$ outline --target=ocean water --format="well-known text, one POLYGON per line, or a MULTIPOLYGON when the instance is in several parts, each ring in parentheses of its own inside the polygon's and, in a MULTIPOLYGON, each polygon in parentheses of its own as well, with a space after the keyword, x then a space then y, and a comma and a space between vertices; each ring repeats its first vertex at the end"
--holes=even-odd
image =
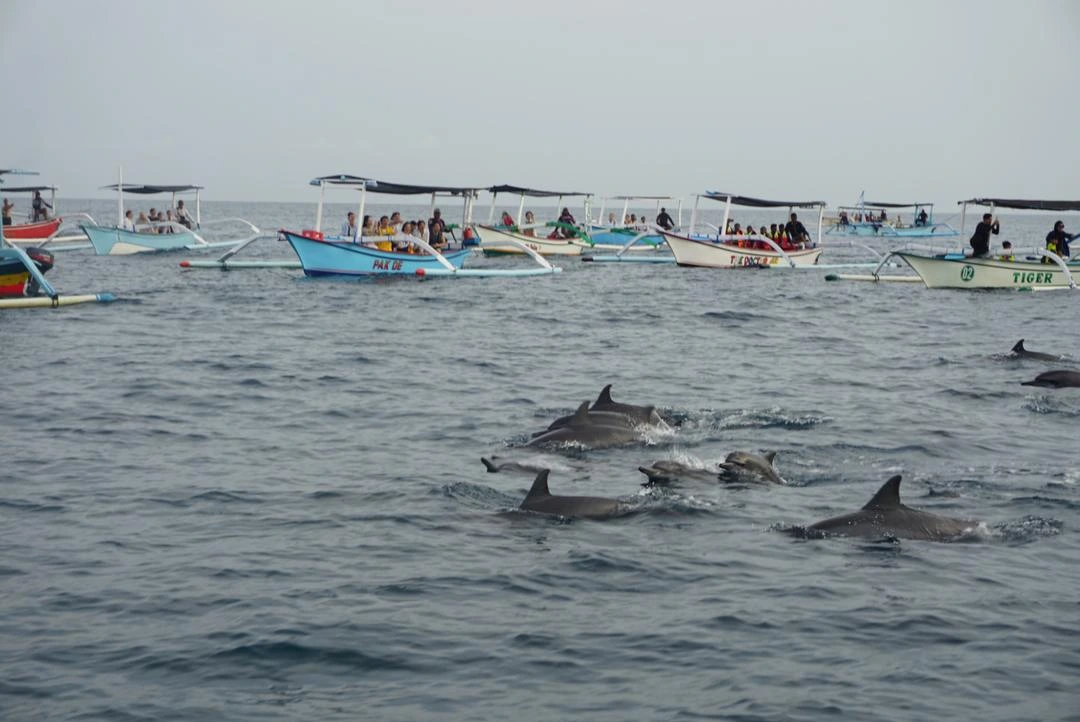
MULTIPOLYGON (((1080 392, 1020 386, 1039 372, 1080 362, 1076 294, 928 291, 920 286, 825 283, 825 271, 723 271, 563 262, 563 275, 527 279, 309 280, 296 271, 180 271, 186 253, 112 258, 62 254, 49 277, 63 292, 114 291, 116 304, 0 313, 6 383, 0 476, 0 718, 7 720, 417 720, 421 719, 1080 720, 1080 454, 1077 450, 1080 392), (796 538, 789 529, 861 507, 888 477, 899 472, 906 504, 982 522, 978 535, 958 543, 796 538), (626 448, 561 453, 523 448, 530 435, 610 384, 616 401, 655 404, 676 422, 675 431, 626 448), (708 467, 739 450, 775 450, 788 487, 735 488, 702 483, 671 491, 645 490, 637 466, 664 458, 708 467), (530 474, 486 474, 481 455, 549 466, 552 492, 622 498, 635 513, 605 522, 563 520, 515 511, 532 482, 530 474), (1020 337, 1031 349, 1070 355, 1061 365, 1007 357, 1020 337)), ((206 217, 245 216, 263 228, 311 225, 311 204, 206 204, 206 217)), ((1003 238, 1034 243, 1051 228, 1054 217, 1004 216, 1003 238)), ((864 249, 827 250, 823 263, 867 258, 864 249)), ((289 257, 288 246, 268 239, 251 256, 289 257)), ((80 206, 109 219, 110 202, 80 206)), ((520 263, 479 259, 471 265, 520 263)))

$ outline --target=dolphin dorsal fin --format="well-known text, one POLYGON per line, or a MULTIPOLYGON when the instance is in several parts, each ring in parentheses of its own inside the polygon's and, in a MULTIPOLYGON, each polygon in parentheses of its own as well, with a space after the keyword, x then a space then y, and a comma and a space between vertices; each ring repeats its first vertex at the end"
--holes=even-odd
POLYGON ((495 464, 490 460, 484 457, 481 457, 481 460, 484 465, 489 473, 497 473, 499 470, 496 464, 495 464))
POLYGON ((588 423, 589 419, 588 415, 589 409, 589 402, 585 401, 580 405, 574 414, 570 423, 576 425, 588 423))
POLYGON ((899 488, 901 480, 901 475, 896 475, 887 480, 870 501, 862 508, 867 509, 889 509, 901 507, 899 492, 899 488))
POLYGON ((775 458, 777 453, 774 449, 774 451, 770 451, 766 452, 763 456, 770 465, 775 465, 775 458))
POLYGON ((1014 346, 1012 349, 1012 353, 1021 353, 1025 351, 1024 344, 1024 339, 1020 339, 1014 346))
POLYGON ((550 473, 548 469, 544 469, 539 472, 532 485, 526 497, 526 500, 542 497, 550 496, 548 485, 548 477, 550 473))
POLYGON ((601 391, 594 405, 607 404, 612 404, 613 402, 610 394, 611 384, 607 384, 601 391))

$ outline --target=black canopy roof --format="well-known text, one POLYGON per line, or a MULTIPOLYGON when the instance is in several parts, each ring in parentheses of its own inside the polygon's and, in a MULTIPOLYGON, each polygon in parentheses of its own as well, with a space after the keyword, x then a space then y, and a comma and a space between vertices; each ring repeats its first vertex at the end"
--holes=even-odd
POLYGON ((481 189, 473 187, 457 187, 403 184, 383 181, 347 174, 338 174, 334 175, 321 176, 310 181, 310 185, 319 185, 324 183, 331 185, 359 187, 366 184, 367 192, 400 195, 413 195, 439 193, 454 195, 465 195, 474 194, 481 189))
POLYGON ((827 205, 822 201, 782 201, 768 200, 713 191, 708 191, 704 194, 704 197, 726 202, 730 196, 732 204, 741 206, 766 208, 785 207, 810 208, 827 205))
POLYGON ((54 191, 59 190, 53 186, 31 186, 9 187, 5 186, 0 189, 4 193, 34 192, 37 191, 54 191))
MULTIPOLYGON (((134 184, 124 183, 122 189, 125 193, 138 194, 147 194, 174 193, 187 192, 197 190, 202 190, 203 186, 191 185, 154 185, 134 184)), ((119 190, 119 184, 112 184, 101 188, 108 190, 119 190)))
POLYGON ((497 185, 486 188, 486 190, 494 194, 499 193, 509 193, 533 197, 551 197, 590 196, 594 194, 583 192, 570 192, 548 191, 533 189, 510 185, 497 185))
POLYGON ((958 202, 958 204, 991 205, 1001 208, 1032 210, 1061 211, 1080 211, 1080 200, 1032 200, 997 198, 978 198, 958 202))
POLYGON ((932 206, 933 204, 929 202, 906 203, 884 202, 865 201, 862 205, 880 208, 911 208, 928 206, 932 206))

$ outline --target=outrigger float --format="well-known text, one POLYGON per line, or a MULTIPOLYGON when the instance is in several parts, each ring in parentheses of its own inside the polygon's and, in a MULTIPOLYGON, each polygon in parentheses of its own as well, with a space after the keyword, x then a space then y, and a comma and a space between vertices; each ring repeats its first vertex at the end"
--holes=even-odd
POLYGON ((589 218, 591 194, 582 192, 540 190, 508 185, 499 185, 485 189, 492 194, 488 224, 477 224, 476 229, 480 239, 480 249, 486 256, 515 255, 525 255, 529 250, 542 256, 580 256, 587 245, 587 235, 582 229, 559 223, 525 223, 523 219, 525 198, 557 198, 556 208, 561 207, 563 197, 583 197, 585 218, 589 218), (519 206, 514 225, 496 225, 494 218, 498 193, 511 193, 519 196, 519 206), (537 235, 537 230, 542 230, 541 234, 537 235))
MULTIPOLYGON (((314 228, 297 232, 281 229, 278 238, 288 242, 299 258, 298 266, 309 276, 359 276, 394 275, 424 278, 445 276, 466 277, 517 277, 555 274, 562 271, 528 248, 522 250, 537 262, 539 268, 517 269, 467 269, 462 266, 472 251, 454 234, 459 227, 447 226, 450 242, 447 249, 437 250, 420 237, 398 233, 391 235, 363 236, 359 225, 355 236, 326 235, 321 231, 325 191, 329 187, 346 188, 360 191, 357 219, 363 219, 367 193, 394 195, 430 195, 432 215, 437 197, 456 197, 464 200, 464 234, 471 234, 469 223, 474 202, 478 194, 478 188, 414 185, 386 182, 347 174, 339 174, 314 178, 309 184, 321 188, 314 228), (420 252, 406 252, 408 247, 417 248, 420 252)), ((185 261, 181 265, 186 268, 217 268, 221 269, 281 267, 288 262, 280 261, 237 262, 231 258, 253 241, 249 241, 212 262, 185 261)))
MULTIPOLYGON (((62 295, 45 279, 44 274, 53 266, 53 255, 47 251, 37 247, 23 248, 12 243, 6 238, 5 232, 10 226, 0 225, 0 309, 45 307, 50 308, 94 302, 110 302, 116 299, 113 294, 105 292, 96 294, 62 295)), ((24 175, 38 175, 34 171, 4 170, 5 173, 24 175)))
POLYGON ((262 236, 263 232, 251 222, 241 218, 230 218, 202 221, 200 192, 204 187, 196 185, 148 185, 124 183, 121 176, 120 182, 103 188, 116 191, 118 195, 118 225, 109 227, 93 224, 81 224, 80 227, 90 241, 89 245, 62 247, 54 250, 74 250, 80 248, 92 247, 97 255, 128 255, 138 253, 184 249, 191 250, 209 250, 236 246, 262 236), (133 231, 124 229, 124 194, 146 195, 169 194, 171 198, 169 209, 176 207, 177 194, 193 193, 195 197, 195 215, 192 229, 177 221, 153 222, 133 231), (200 233, 205 227, 230 223, 246 226, 250 233, 242 238, 219 241, 208 241, 200 233))
MULTIPOLYGON (((927 288, 1048 290, 1077 289, 1074 274, 1080 270, 1080 260, 1071 261, 1045 248, 1037 247, 1026 249, 1015 248, 990 256, 973 257, 965 255, 961 249, 942 253, 939 247, 908 245, 892 251, 884 257, 878 267, 869 275, 836 274, 826 280, 848 280, 877 282, 922 282, 927 288), (900 258, 915 272, 916 276, 881 275, 880 269, 893 256, 900 258)), ((994 207, 1023 210, 1080 211, 1080 201, 1057 201, 992 198, 979 198, 962 201, 962 233, 968 205, 989 206, 992 214, 994 207)))
POLYGON ((840 218, 824 234, 831 235, 870 237, 906 238, 955 237, 960 233, 946 223, 934 223, 933 218, 933 203, 926 202, 908 203, 882 202, 865 201, 861 198, 856 206, 839 206, 840 218), (894 220, 889 220, 886 213, 893 209, 912 209, 912 225, 901 225, 899 214, 894 213, 894 220))
POLYGON ((724 233, 721 229, 727 229, 732 205, 757 208, 788 208, 788 216, 794 208, 818 209, 818 238, 820 239, 825 203, 821 201, 776 201, 710 191, 696 196, 688 232, 679 233, 658 229, 667 243, 678 265, 718 268, 774 267, 785 266, 795 268, 816 266, 822 252, 820 245, 813 240, 805 246, 788 250, 781 247, 775 240, 759 234, 735 235, 724 233), (725 202, 724 218, 721 227, 703 224, 707 228, 715 230, 715 234, 696 232, 699 202, 702 198, 725 202))

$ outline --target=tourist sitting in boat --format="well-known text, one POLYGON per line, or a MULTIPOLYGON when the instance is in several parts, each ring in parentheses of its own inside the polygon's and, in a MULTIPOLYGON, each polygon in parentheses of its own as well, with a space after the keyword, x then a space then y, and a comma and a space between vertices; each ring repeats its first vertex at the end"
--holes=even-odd
POLYGON ((145 213, 140 212, 135 223, 136 230, 141 233, 152 233, 154 232, 150 225, 149 219, 145 213))
POLYGON ((915 220, 915 226, 925 226, 928 221, 928 215, 925 209, 920 209, 919 213, 915 220))
POLYGON ((135 232, 135 228, 133 212, 132 210, 127 210, 120 226, 121 229, 126 231, 135 232))
POLYGON ((839 215, 839 226, 845 227, 849 225, 850 221, 846 211, 841 211, 839 215))
MULTIPOLYGON (((1047 250, 1056 254, 1067 261, 1070 257, 1070 251, 1069 242, 1074 239, 1080 234, 1069 234, 1065 232, 1063 221, 1058 220, 1055 224, 1053 229, 1046 237, 1046 244, 1047 250)), ((1043 257, 1042 263, 1051 263, 1050 259, 1043 257)))
POLYGON ((428 230, 429 244, 436 249, 440 250, 446 248, 448 244, 446 237, 446 226, 445 222, 442 218, 440 209, 436 208, 433 213, 433 217, 428 222, 428 230))
MULTIPOLYGON (((395 242, 395 250, 400 252, 413 253, 413 245, 407 240, 395 242)), ((414 224, 410 221, 405 221, 401 227, 401 234, 407 237, 413 235, 414 231, 414 224)))
POLYGON ((427 240, 427 224, 422 220, 417 220, 413 222, 413 235, 414 235, 422 240, 427 240))
POLYGON ((178 222, 190 230, 193 226, 193 222, 189 213, 184 204, 184 200, 178 200, 175 214, 177 222, 178 222))
POLYGON ((509 212, 503 211, 501 218, 501 223, 504 227, 509 228, 513 228, 515 224, 513 216, 511 216, 509 212))
POLYGON ((972 249, 972 257, 984 257, 989 255, 989 251, 990 237, 991 233, 997 235, 1000 231, 1000 226, 998 221, 994 220, 991 213, 985 213, 981 221, 977 226, 969 242, 972 249))
POLYGON ((384 215, 379 219, 376 231, 377 235, 386 236, 390 236, 394 235, 394 229, 390 224, 390 220, 388 216, 384 215))
POLYGON ((609 212, 607 221, 609 226, 615 226, 617 219, 616 213, 613 211, 609 212))
POLYGON ((402 225, 402 220, 400 212, 396 211, 390 215, 389 222, 390 226, 394 233, 398 232, 402 225))
POLYGON ((175 221, 172 209, 167 209, 164 224, 161 228, 161 233, 167 234, 171 234, 175 233, 174 224, 175 221))
POLYGON ((356 215, 353 211, 347 212, 347 217, 341 228, 340 236, 348 238, 355 238, 357 234, 356 215))
POLYGON ((1007 240, 1002 242, 1002 253, 999 257, 999 260, 1011 262, 1016 260, 1013 252, 1012 245, 1010 241, 1007 240))
POLYGON ((674 220, 666 210, 666 208, 662 207, 655 220, 657 226, 665 230, 672 230, 675 226, 674 220))
POLYGON ((376 235, 377 230, 371 215, 365 215, 362 224, 362 235, 368 235, 366 236, 376 235))
MULTIPOLYGON (((525 222, 527 227, 523 231, 523 235, 530 237, 535 237, 535 229, 531 227, 535 222, 535 217, 533 211, 526 211, 525 216, 525 222)), ((614 218, 613 212, 609 217, 614 218)))
POLYGON ((800 248, 809 243, 810 239, 809 233, 805 227, 797 218, 797 213, 791 213, 789 222, 785 225, 785 235, 794 248, 800 248))
POLYGON ((40 191, 34 191, 34 195, 32 203, 33 221, 35 222, 49 220, 48 210, 52 210, 52 206, 47 203, 42 197, 40 191))
POLYGON ((626 214, 624 215, 623 224, 625 226, 629 226, 631 222, 631 218, 630 214, 626 214))
POLYGON ((2 224, 6 226, 8 225, 12 225, 12 211, 14 208, 14 204, 10 202, 7 198, 3 199, 2 212, 2 224))

